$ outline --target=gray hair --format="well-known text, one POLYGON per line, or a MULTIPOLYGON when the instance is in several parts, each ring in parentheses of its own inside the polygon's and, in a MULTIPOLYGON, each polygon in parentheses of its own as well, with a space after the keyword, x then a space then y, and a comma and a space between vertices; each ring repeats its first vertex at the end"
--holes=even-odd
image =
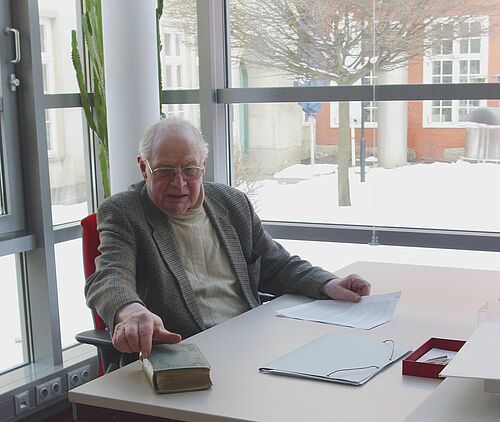
POLYGON ((159 120, 146 130, 140 139, 138 151, 140 156, 143 160, 151 160, 152 143, 165 138, 172 132, 177 133, 184 130, 193 134, 194 138, 199 141, 200 149, 205 159, 208 155, 208 146, 198 128, 188 121, 182 118, 176 117, 170 117, 159 120))

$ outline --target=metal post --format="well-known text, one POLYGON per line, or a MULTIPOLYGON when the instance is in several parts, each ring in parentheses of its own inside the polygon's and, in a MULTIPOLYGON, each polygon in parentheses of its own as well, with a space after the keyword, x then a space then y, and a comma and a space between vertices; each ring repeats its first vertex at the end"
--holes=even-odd
POLYGON ((310 129, 310 163, 311 165, 315 165, 315 135, 316 121, 316 117, 315 113, 310 113, 309 115, 310 129))
POLYGON ((364 117, 365 103, 363 100, 361 103, 361 122, 360 145, 360 174, 361 182, 365 182, 365 162, 366 151, 365 128, 365 121, 364 117))

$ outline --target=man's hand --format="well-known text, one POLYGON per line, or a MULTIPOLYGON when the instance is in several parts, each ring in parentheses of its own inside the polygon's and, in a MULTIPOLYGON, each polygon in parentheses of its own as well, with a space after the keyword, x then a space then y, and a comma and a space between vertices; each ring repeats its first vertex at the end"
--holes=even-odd
POLYGON ((112 341, 114 348, 121 352, 131 353, 134 352, 141 352, 146 357, 150 355, 152 347, 152 340, 155 339, 162 343, 177 343, 183 339, 179 334, 170 332, 164 328, 161 318, 150 311, 139 303, 132 303, 120 309, 116 315, 116 323, 112 337, 112 341))
POLYGON ((354 302, 358 302, 361 300, 361 296, 366 296, 370 294, 371 284, 356 274, 351 274, 343 278, 335 279, 328 281, 323 288, 323 293, 333 299, 344 300, 354 302))

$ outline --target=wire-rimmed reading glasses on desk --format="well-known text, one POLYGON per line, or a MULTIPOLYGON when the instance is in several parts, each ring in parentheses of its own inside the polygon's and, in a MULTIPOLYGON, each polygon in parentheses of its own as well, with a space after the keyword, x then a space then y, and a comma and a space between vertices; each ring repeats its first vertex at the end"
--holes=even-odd
MULTIPOLYGON (((377 365, 369 365, 367 366, 360 367, 346 368, 342 368, 335 370, 331 372, 326 375, 327 377, 331 377, 334 373, 350 371, 360 370, 374 368, 375 370, 379 370, 381 368, 377 365)), ((390 343, 391 345, 391 350, 390 355, 388 359, 390 361, 392 361, 394 353, 394 349, 395 345, 394 340, 390 339, 387 339, 382 342, 385 344, 390 343)))

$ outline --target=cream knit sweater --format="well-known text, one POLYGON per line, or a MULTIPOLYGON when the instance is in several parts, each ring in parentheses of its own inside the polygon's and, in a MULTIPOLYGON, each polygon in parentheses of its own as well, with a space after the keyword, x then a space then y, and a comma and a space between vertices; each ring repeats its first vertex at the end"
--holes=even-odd
POLYGON ((185 270, 194 292, 204 322, 207 329, 251 309, 243 298, 241 290, 226 252, 222 247, 218 237, 202 205, 204 197, 204 191, 200 191, 200 198, 194 208, 181 215, 168 215, 174 232, 178 251, 185 270))

